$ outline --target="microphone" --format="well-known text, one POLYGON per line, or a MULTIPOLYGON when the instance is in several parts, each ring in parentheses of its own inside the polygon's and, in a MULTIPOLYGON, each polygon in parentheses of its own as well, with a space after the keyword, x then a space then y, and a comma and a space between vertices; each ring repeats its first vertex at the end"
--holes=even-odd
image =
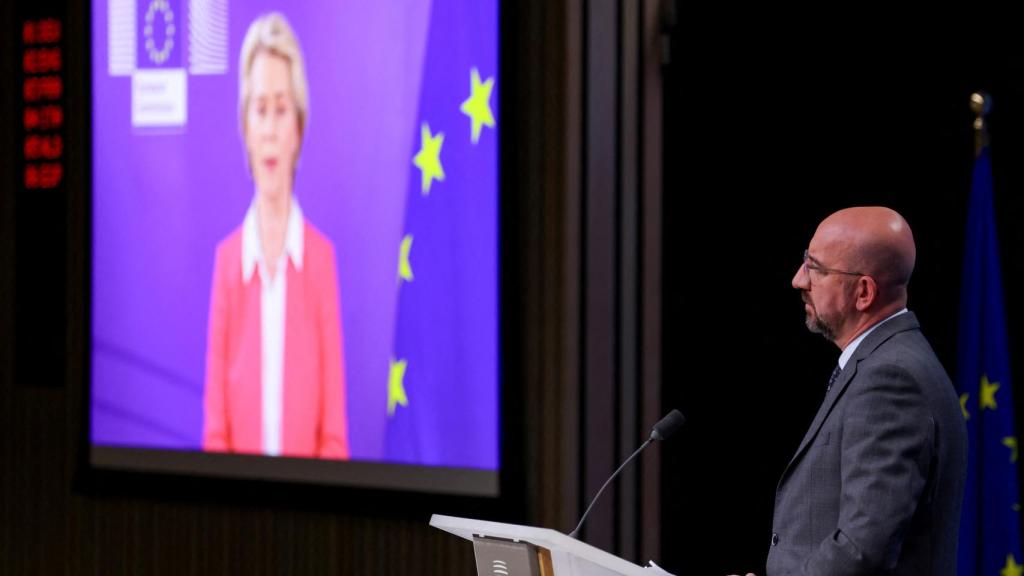
POLYGON ((685 424, 685 417, 678 410, 674 409, 664 417, 652 428, 650 440, 662 441, 666 440, 670 437, 681 427, 685 424))
POLYGON ((674 409, 664 417, 652 428, 650 436, 644 443, 625 460, 605 482, 591 502, 574 530, 568 534, 571 538, 576 538, 587 516, 605 489, 618 474, 642 451, 653 441, 664 441, 673 435, 685 422, 685 417, 676 409, 674 409))

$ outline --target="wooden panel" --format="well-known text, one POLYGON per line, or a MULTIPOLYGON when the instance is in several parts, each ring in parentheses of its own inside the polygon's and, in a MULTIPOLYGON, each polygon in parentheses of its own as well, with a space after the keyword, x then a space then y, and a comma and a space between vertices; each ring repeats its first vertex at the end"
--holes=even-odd
POLYGON ((552 558, 549 550, 545 548, 538 548, 538 553, 540 572, 540 576, 554 576, 554 572, 552 558))

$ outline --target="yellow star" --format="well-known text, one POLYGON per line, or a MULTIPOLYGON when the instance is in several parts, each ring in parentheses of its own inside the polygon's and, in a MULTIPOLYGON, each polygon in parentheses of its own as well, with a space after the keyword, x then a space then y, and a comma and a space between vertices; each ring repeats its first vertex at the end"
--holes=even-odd
POLYGON ((423 123, 421 127, 421 147, 415 157, 413 162, 421 171, 421 190, 424 196, 429 194, 432 180, 444 181, 445 176, 440 159, 440 154, 444 139, 443 132, 432 137, 428 123, 423 123))
POLYGON ((995 397, 995 394, 1001 385, 997 382, 989 382, 987 375, 983 375, 981 380, 980 397, 980 408, 983 409, 988 408, 993 410, 997 408, 995 397))
POLYGON ((407 365, 407 360, 398 360, 390 359, 388 390, 388 415, 393 416, 395 412, 396 404, 405 407, 409 406, 404 386, 404 377, 407 365))
POLYGON ((1017 438, 1010 436, 1012 437, 1004 437, 1002 441, 1003 445, 1007 447, 1011 450, 1010 462, 1016 462, 1018 458, 1018 453, 1017 438))
POLYGON ((402 240, 400 246, 398 273, 399 279, 409 282, 413 281, 413 273, 409 259, 410 251, 412 246, 413 238, 412 234, 406 234, 402 240))
POLYGON ((970 416, 966 408, 966 404, 969 397, 969 393, 964 393, 960 395, 960 406, 965 420, 969 420, 970 416))
POLYGON ((493 87, 494 77, 489 78, 482 83, 477 69, 473 67, 471 71, 471 96, 461 104, 460 110, 472 119, 472 143, 477 144, 483 126, 494 128, 495 124, 489 101, 493 87))
POLYGON ((1024 566, 1017 564, 1013 555, 1008 553, 1007 557, 1006 564, 999 574, 1002 576, 1024 576, 1024 566))

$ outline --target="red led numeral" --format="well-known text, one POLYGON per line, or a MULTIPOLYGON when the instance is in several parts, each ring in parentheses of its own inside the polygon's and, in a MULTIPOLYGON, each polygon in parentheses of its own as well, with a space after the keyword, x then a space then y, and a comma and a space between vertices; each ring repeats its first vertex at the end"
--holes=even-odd
POLYGON ((60 184, 63 174, 63 168, 60 163, 50 162, 51 163, 33 164, 26 166, 24 176, 25 187, 29 189, 49 189, 54 188, 60 184))
POLYGON ((24 155, 27 160, 46 159, 59 159, 62 155, 62 139, 60 135, 45 136, 37 135, 31 135, 25 138, 24 149, 24 155))
POLYGON ((53 18, 26 21, 23 25, 23 41, 24 45, 50 44, 59 42, 61 38, 61 22, 53 18))
POLYGON ((26 131, 41 130, 50 130, 59 129, 63 124, 63 111, 61 107, 57 105, 47 105, 40 107, 28 107, 24 110, 23 117, 23 123, 26 131))
POLYGON ((26 102, 33 102, 41 100, 57 100, 61 97, 63 88, 60 76, 45 76, 25 79, 23 87, 23 97, 26 102))
POLYGON ((34 48, 26 49, 23 56, 23 69, 26 74, 40 74, 60 71, 62 66, 61 49, 54 47, 46 48, 34 48))

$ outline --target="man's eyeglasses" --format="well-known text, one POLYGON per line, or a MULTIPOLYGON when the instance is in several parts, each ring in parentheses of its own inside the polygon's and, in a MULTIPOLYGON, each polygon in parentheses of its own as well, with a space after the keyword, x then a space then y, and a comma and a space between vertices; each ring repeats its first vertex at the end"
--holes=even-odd
POLYGON ((803 264, 810 273, 812 271, 823 277, 829 274, 839 274, 855 276, 868 276, 870 275, 860 272, 848 271, 824 267, 808 254, 808 250, 805 249, 803 253, 803 264))

